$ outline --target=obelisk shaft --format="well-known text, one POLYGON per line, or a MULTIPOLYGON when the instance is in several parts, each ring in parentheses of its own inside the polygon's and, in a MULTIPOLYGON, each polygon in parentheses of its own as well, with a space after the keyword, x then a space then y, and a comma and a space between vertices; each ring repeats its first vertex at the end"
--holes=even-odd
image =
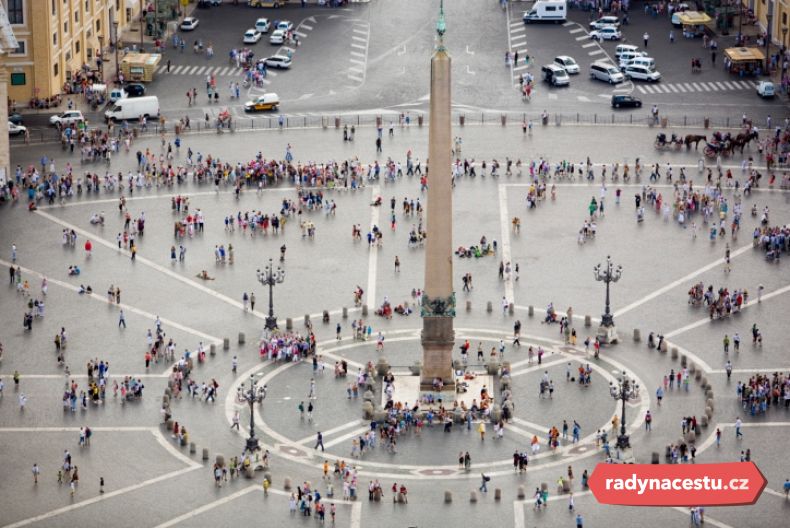
POLYGON ((421 384, 424 391, 437 378, 442 379, 446 389, 453 389, 452 353, 454 341, 453 318, 455 314, 455 306, 453 284, 451 152, 451 60, 441 43, 431 61, 431 77, 429 131, 429 167, 427 210, 427 237, 425 247, 425 277, 422 342, 423 350, 423 364, 421 384))

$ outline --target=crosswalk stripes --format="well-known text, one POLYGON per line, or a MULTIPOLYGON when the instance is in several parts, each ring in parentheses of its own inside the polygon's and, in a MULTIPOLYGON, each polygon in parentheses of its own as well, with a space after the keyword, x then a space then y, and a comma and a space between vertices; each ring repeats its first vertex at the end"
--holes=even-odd
POLYGON ((679 83, 676 85, 678 90, 683 93, 687 93, 687 91, 685 87, 680 83, 679 83))
POLYGON ((699 84, 695 82, 690 83, 694 86, 695 91, 699 91, 702 92, 707 91, 699 84))
POLYGON ((520 28, 524 29, 524 25, 523 21, 515 21, 517 22, 512 22, 510 23, 510 27, 514 29, 513 30, 520 28))
POLYGON ((360 44, 355 42, 351 42, 351 47, 361 49, 366 49, 366 47, 364 44, 360 44))
POLYGON ((717 87, 716 84, 712 82, 707 83, 711 90, 715 91, 719 91, 718 85, 717 87))
POLYGON ((710 82, 674 83, 663 83, 652 85, 637 85, 636 89, 643 94, 685 93, 699 92, 704 93, 723 91, 732 91, 748 89, 754 88, 749 82, 741 81, 712 81, 710 82))
POLYGON ((522 33, 526 31, 526 29, 522 24, 521 26, 517 28, 511 29, 511 35, 522 33))
POLYGON ((683 86, 690 92, 696 91, 695 90, 690 83, 683 83, 683 86))
POLYGON ((675 86, 670 84, 671 85, 666 85, 666 88, 669 88, 672 92, 677 93, 679 93, 679 91, 675 86))

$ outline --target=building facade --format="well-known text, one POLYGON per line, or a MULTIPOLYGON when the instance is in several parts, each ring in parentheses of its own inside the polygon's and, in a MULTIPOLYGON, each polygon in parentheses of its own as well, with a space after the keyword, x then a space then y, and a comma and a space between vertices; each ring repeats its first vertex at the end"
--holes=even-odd
POLYGON ((790 36, 788 35, 790 26, 790 0, 741 0, 744 6, 753 12, 762 30, 770 34, 772 42, 780 47, 783 46, 790 47, 790 36))
POLYGON ((115 38, 113 26, 114 21, 118 21, 119 31, 138 20, 141 4, 140 0, 0 0, 6 11, 10 23, 18 42, 18 47, 3 58, 9 76, 8 97, 20 106, 26 106, 32 98, 46 98, 66 92, 75 80, 100 69, 97 59, 101 56, 101 48, 107 49, 115 38))

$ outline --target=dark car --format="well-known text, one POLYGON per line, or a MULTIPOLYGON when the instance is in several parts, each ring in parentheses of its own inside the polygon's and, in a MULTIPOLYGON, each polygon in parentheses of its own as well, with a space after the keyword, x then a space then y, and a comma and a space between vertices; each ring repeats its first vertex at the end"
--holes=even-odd
POLYGON ((197 7, 200 8, 209 8, 213 6, 216 7, 221 5, 221 0, 199 0, 198 3, 197 7))
POLYGON ((642 105, 642 101, 638 98, 634 96, 630 95, 613 95, 611 101, 611 106, 615 108, 628 107, 633 107, 640 108, 642 105))
POLYGON ((10 113, 8 117, 8 121, 16 125, 22 125, 23 121, 23 117, 21 114, 17 113, 10 113))
POLYGON ((128 97, 140 97, 145 95, 145 86, 141 84, 129 84, 124 87, 124 89, 127 93, 128 97))

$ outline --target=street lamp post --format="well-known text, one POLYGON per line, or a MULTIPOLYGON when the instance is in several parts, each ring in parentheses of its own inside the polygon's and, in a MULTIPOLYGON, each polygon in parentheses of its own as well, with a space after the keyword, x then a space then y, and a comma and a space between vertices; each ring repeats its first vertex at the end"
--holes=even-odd
POLYGON ((768 10, 766 13, 766 26, 765 49, 765 75, 770 76, 771 73, 770 68, 771 61, 770 56, 770 45, 772 38, 773 22, 774 2, 773 0, 769 0, 768 6, 768 10))
POLYGON ((273 261, 270 257, 269 264, 265 267, 263 273, 259 268, 256 273, 258 281, 263 285, 269 287, 269 312, 266 318, 265 328, 270 331, 277 328, 277 319, 274 314, 273 309, 273 288, 275 285, 283 282, 285 277, 285 270, 279 266, 275 269, 273 266, 273 261))
POLYGON ((594 274, 595 280, 604 282, 606 286, 605 311, 602 318, 598 333, 599 337, 603 342, 614 343, 617 341, 617 335, 612 314, 610 310, 610 283, 619 281, 622 274, 622 266, 615 267, 611 261, 610 256, 607 256, 606 264, 603 268, 600 263, 594 267, 594 274))
POLYGON ((622 404, 622 411, 620 433, 617 439, 617 447, 621 449, 631 448, 629 436, 626 432, 626 401, 638 398, 639 389, 639 385, 633 380, 629 378, 624 370, 616 385, 610 381, 609 385, 610 395, 616 400, 621 400, 622 404))
POLYGON ((786 49, 787 45, 788 47, 787 38, 788 30, 788 26, 784 26, 782 29, 782 41, 786 49))
POLYGON ((118 51, 119 45, 119 36, 118 32, 119 26, 119 22, 116 20, 113 21, 114 35, 115 61, 116 61, 116 82, 120 81, 120 71, 118 51))
POLYGON ((250 374, 249 387, 245 387, 246 383, 242 383, 237 392, 237 401, 240 403, 248 403, 250 408, 250 417, 249 436, 246 442, 245 452, 253 453, 260 449, 259 441, 255 434, 254 427, 254 403, 262 404, 266 396, 267 386, 260 387, 256 387, 256 382, 254 375, 250 374))

